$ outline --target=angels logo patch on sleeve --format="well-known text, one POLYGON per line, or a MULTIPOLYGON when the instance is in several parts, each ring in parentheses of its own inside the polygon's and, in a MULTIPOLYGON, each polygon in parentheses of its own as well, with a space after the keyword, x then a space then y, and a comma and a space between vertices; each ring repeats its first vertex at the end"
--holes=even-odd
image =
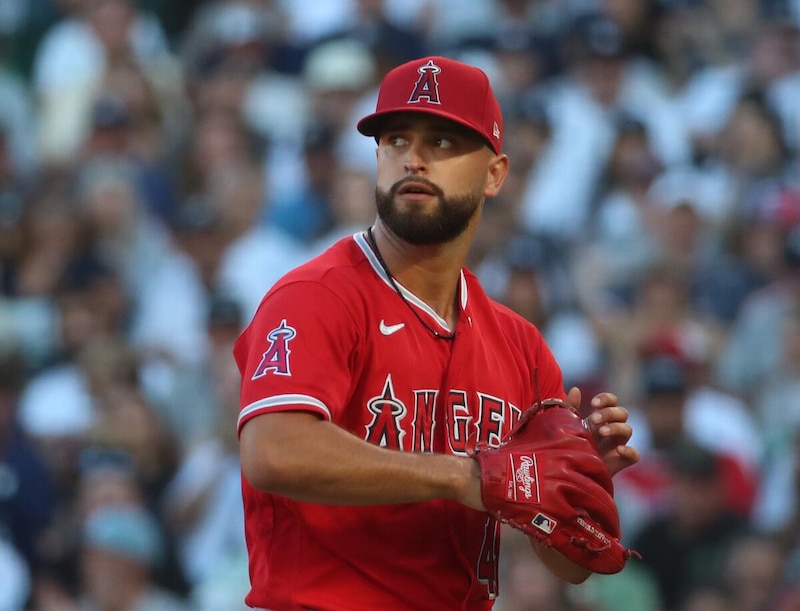
POLYGON ((262 377, 271 372, 276 375, 291 376, 289 358, 290 354, 289 343, 297 334, 296 329, 288 325, 286 319, 283 319, 279 325, 266 334, 266 339, 270 342, 253 374, 251 380, 255 380, 262 377))

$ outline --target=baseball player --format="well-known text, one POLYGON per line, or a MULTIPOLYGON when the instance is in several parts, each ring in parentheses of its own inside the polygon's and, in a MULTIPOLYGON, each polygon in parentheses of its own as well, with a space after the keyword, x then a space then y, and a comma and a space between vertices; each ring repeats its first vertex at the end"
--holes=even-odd
MULTIPOLYGON (((481 496, 480 471, 472 454, 477 444, 496 446, 538 396, 558 397, 579 406, 580 390, 564 391, 560 369, 535 326, 489 298, 464 263, 486 198, 497 195, 507 175, 509 160, 502 152, 503 119, 487 77, 480 69, 443 57, 425 57, 390 70, 381 84, 376 111, 358 122, 358 131, 377 140, 377 219, 371 228, 341 240, 317 258, 288 273, 268 291, 253 319, 238 340, 233 351, 242 375, 239 427, 246 529, 252 587, 245 600, 251 607, 275 610, 487 610, 496 598, 500 524, 486 512, 481 496)), ((611 474, 637 462, 638 452, 626 444, 631 435, 626 411, 609 392, 593 398, 594 412, 587 422, 611 474)), ((532 544, 544 564, 559 577, 578 584, 591 573, 549 548, 532 544)))

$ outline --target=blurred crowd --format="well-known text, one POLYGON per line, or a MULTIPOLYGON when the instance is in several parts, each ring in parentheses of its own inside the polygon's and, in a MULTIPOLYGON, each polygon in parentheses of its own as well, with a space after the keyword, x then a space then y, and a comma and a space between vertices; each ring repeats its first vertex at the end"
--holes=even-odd
POLYGON ((88 0, 6 0, 0 4, 0 611, 150 611, 242 609, 247 583, 236 431, 239 382, 231 345, 274 280, 338 239, 368 227, 374 217, 374 142, 355 132, 355 121, 373 109, 377 84, 390 66, 427 54, 448 55, 479 66, 489 74, 503 107, 511 174, 501 195, 488 202, 469 264, 492 294, 540 327, 564 370, 566 386, 578 385, 586 398, 611 388, 630 410, 642 462, 614 478, 626 544, 643 554, 619 575, 593 578, 581 586, 565 586, 539 567, 525 539, 506 533, 498 611, 788 611, 800 610, 800 0, 88 0))

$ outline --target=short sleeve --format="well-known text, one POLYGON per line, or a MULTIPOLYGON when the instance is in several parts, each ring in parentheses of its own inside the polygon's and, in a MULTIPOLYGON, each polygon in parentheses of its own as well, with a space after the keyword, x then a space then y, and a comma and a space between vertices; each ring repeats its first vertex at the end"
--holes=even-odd
POLYGON ((283 285, 267 295, 248 326, 234 345, 234 355, 242 377, 238 430, 252 417, 268 412, 298 410, 313 412, 326 420, 336 420, 337 413, 345 404, 353 386, 352 366, 359 343, 358 307, 349 306, 333 290, 317 281, 298 281, 283 285))

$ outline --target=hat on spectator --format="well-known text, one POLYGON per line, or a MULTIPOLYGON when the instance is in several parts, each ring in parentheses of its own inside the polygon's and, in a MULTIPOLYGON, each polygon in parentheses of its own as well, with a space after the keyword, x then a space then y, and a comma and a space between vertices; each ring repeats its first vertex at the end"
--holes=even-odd
POLYGON ((522 272, 541 272, 547 270, 550 263, 549 244, 544 236, 536 236, 525 233, 520 233, 512 236, 506 245, 504 260, 510 269, 522 272))
POLYGON ((109 129, 127 127, 130 122, 130 115, 128 107, 125 101, 118 95, 111 93, 102 93, 94 102, 91 115, 92 121, 92 125, 97 128, 104 128, 109 129))
POLYGON ((389 72, 381 83, 375 112, 361 119, 356 127, 363 135, 377 137, 386 118, 391 115, 402 112, 422 113, 441 117, 459 124, 479 134, 496 154, 501 153, 503 137, 503 121, 500 107, 492 89, 488 76, 479 68, 446 57, 425 57, 400 65, 389 72))
POLYGON ((220 294, 213 294, 210 299, 207 321, 209 325, 218 326, 228 326, 239 327, 243 321, 242 309, 240 303, 232 297, 220 294))
POLYGON ((685 441, 679 443, 669 451, 669 460, 676 474, 692 479, 702 481, 707 481, 715 479, 720 476, 720 472, 716 455, 707 449, 692 442, 685 441))
POLYGON ((641 364, 641 375, 642 389, 646 396, 661 395, 677 395, 685 393, 688 389, 689 383, 689 377, 686 364, 683 360, 676 356, 667 354, 659 354, 645 358, 641 364))
POLYGON ((44 438, 66 438, 79 437, 87 433, 96 421, 95 407, 85 378, 72 367, 58 367, 44 375, 33 379, 23 390, 18 409, 19 424, 24 431, 32 436, 44 438))
POLYGON ((266 42, 275 34, 277 28, 273 25, 276 21, 276 17, 267 11, 258 9, 243 3, 230 3, 221 6, 216 12, 212 21, 212 34, 216 42, 225 46, 234 46, 266 42))
POLYGON ((303 71, 303 77, 311 89, 317 91, 358 91, 370 85, 375 77, 376 67, 375 59, 369 47, 354 39, 334 39, 320 44, 311 50, 306 59, 303 71))
POLYGON ((110 505, 100 507, 89 514, 83 525, 83 540, 85 545, 90 548, 106 550, 118 554, 147 566, 155 566, 162 558, 164 544, 159 526, 154 517, 146 509, 133 505, 110 505))
POLYGON ((572 32, 576 45, 576 50, 587 56, 606 58, 621 58, 626 52, 624 36, 622 31, 615 21, 604 15, 595 13, 588 13, 577 17, 573 24, 572 32))

